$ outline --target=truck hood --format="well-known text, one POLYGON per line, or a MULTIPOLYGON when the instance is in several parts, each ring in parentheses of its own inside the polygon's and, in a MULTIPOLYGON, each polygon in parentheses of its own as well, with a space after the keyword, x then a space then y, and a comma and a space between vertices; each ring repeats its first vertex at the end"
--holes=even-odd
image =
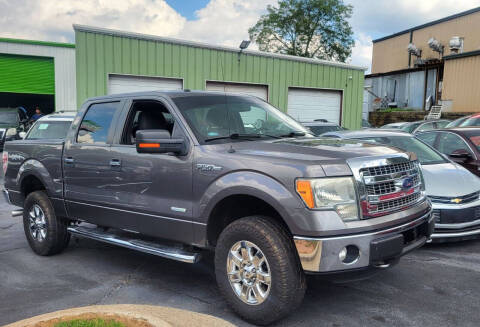
POLYGON ((306 138, 294 139, 287 139, 268 141, 241 142, 227 145, 237 152, 247 155, 251 155, 289 160, 295 160, 318 161, 328 164, 337 163, 346 163, 346 160, 352 158, 377 156, 382 155, 397 154, 402 151, 395 148, 386 146, 368 143, 363 143, 357 140, 352 140, 333 138, 306 138))
POLYGON ((449 197, 461 196, 480 191, 480 179, 458 164, 452 163, 445 163, 441 164, 422 165, 422 170, 426 186, 426 191, 427 195, 449 197))

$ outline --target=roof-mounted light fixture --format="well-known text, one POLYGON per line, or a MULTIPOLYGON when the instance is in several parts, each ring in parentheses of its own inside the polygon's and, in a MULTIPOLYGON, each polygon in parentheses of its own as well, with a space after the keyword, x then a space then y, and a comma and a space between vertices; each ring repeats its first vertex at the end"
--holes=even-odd
POLYGON ((422 50, 417 48, 413 43, 410 43, 407 47, 408 54, 409 53, 419 58, 420 58, 422 53, 422 50))
POLYGON ((243 40, 239 46, 240 50, 238 54, 238 60, 240 63, 240 57, 243 50, 247 49, 250 44, 251 41, 249 40, 243 40))
POLYGON ((242 51, 247 48, 248 48, 248 45, 249 47, 251 41, 249 40, 243 40, 240 45, 239 47, 241 50, 242 51))
POLYGON ((428 40, 428 44, 431 49, 436 52, 443 55, 444 50, 444 46, 437 40, 433 37, 428 40))

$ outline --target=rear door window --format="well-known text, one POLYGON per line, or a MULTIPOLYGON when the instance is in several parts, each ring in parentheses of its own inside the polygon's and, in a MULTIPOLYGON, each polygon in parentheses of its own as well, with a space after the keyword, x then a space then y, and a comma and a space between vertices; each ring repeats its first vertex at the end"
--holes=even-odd
POLYGON ((455 151, 458 150, 465 150, 469 152, 469 153, 473 155, 473 154, 470 148, 461 137, 455 134, 451 133, 441 133, 438 140, 438 150, 443 153, 449 155, 455 151))
POLYGON ((77 142, 87 144, 106 144, 109 138, 109 135, 111 131, 112 122, 116 112, 119 107, 120 102, 110 102, 108 103, 102 103, 92 104, 83 118, 77 136, 77 142))

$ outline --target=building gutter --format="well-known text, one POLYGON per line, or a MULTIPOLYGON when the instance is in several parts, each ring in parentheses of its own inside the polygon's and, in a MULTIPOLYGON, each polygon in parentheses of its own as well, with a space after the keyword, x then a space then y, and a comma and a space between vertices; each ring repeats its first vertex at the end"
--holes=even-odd
POLYGON ((480 50, 474 50, 476 51, 472 51, 461 53, 448 55, 443 57, 444 60, 448 60, 455 59, 464 58, 474 56, 479 56, 480 54, 480 50))

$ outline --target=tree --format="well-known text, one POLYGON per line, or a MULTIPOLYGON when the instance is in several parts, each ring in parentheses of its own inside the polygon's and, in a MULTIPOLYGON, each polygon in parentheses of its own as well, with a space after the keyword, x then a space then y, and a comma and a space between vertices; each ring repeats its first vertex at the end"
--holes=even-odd
POLYGON ((351 54, 354 43, 352 28, 347 20, 351 17, 353 6, 345 5, 343 0, 280 0, 277 7, 269 5, 267 9, 267 14, 261 16, 256 25, 249 29, 250 39, 256 43, 261 51, 273 52, 291 55, 344 62, 351 54))

